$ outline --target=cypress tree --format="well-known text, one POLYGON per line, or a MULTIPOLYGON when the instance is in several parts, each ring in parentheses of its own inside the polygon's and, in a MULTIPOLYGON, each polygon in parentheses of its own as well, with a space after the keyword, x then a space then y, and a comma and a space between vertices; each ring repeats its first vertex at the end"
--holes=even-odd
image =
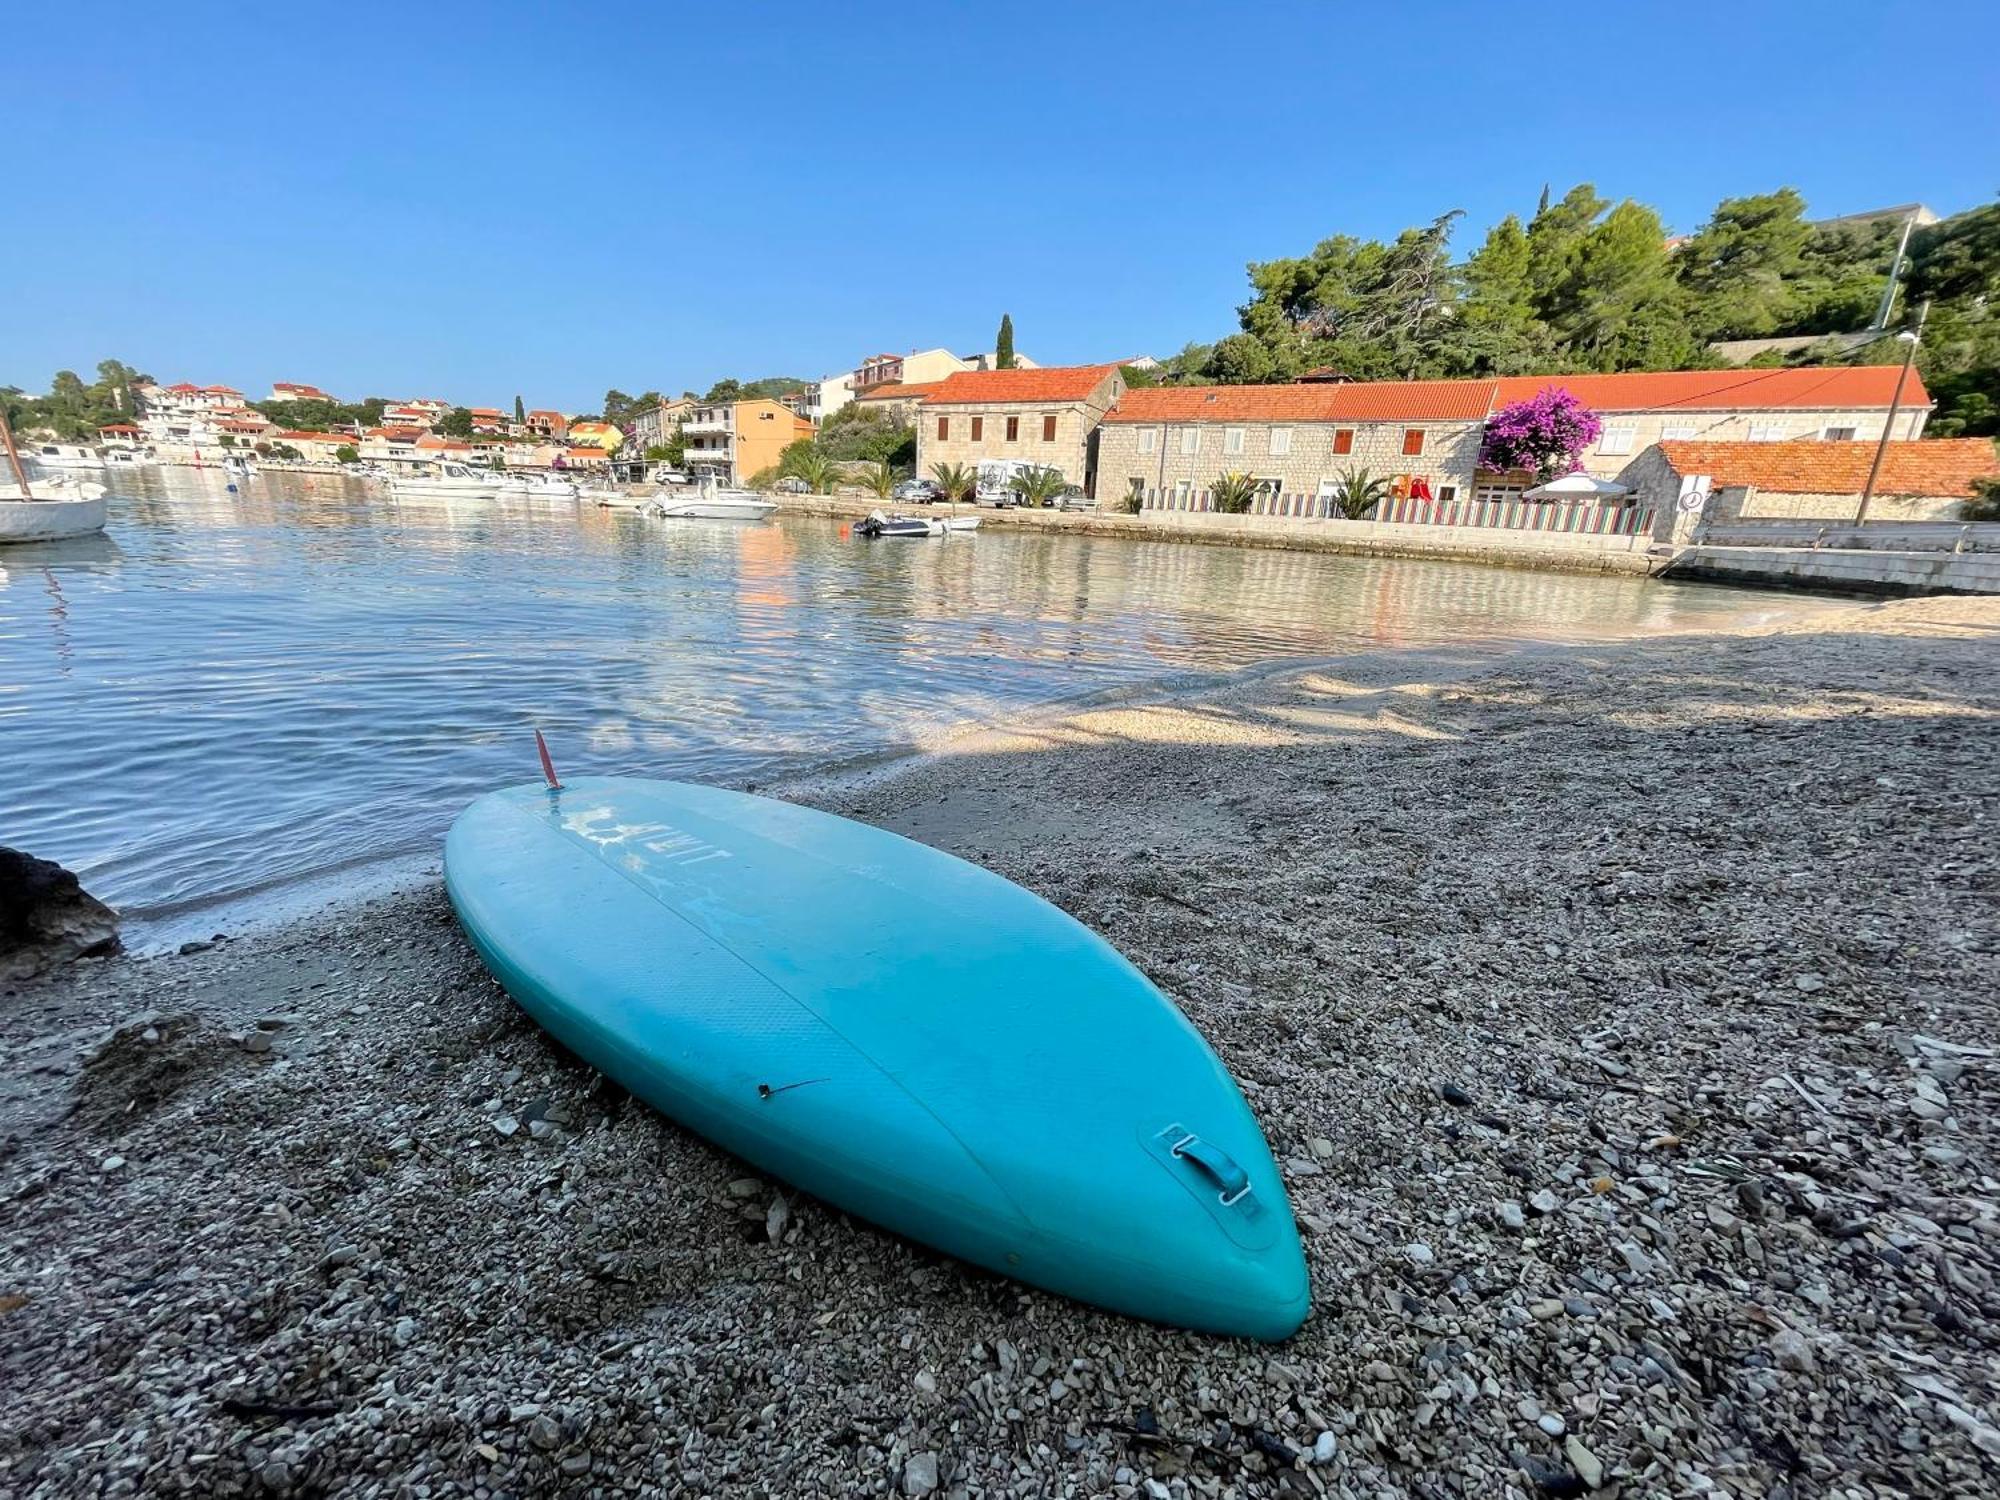
POLYGON ((1010 369, 1015 367, 1015 361, 1013 327, 1010 314, 1003 314, 996 338, 995 351, 997 368, 1010 369))
POLYGON ((520 424, 525 424, 525 409, 522 397, 518 393, 514 403, 515 423, 520 424))

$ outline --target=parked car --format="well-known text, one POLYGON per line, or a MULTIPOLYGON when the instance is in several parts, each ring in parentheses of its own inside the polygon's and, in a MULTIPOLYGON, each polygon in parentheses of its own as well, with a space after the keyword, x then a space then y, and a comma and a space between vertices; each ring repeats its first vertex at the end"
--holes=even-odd
POLYGON ((795 494, 804 494, 810 492, 810 487, 805 480, 792 476, 786 476, 777 480, 773 488, 779 492, 795 494))
POLYGON ((651 477, 654 484, 684 486, 693 483, 692 476, 685 472, 666 465, 660 465, 652 471, 651 477))
POLYGON ((1067 511, 1073 510, 1080 511, 1098 509, 1098 501, 1093 497, 1085 493, 1080 486, 1070 485, 1057 498, 1055 502, 1056 508, 1067 511))
POLYGON ((1013 479, 1023 471, 1036 466, 1026 461, 1009 459, 989 460, 978 462, 975 495, 975 503, 1001 508, 1010 508, 1019 504, 1019 497, 1012 487, 1013 479))
POLYGON ((913 477, 897 484, 891 492, 891 499, 900 504, 936 504, 945 497, 941 487, 931 480, 913 477))

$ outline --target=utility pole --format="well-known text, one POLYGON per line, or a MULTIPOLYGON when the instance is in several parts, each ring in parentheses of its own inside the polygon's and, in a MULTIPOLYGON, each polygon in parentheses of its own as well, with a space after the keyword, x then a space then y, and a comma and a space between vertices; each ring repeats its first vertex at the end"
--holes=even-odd
POLYGON ((1855 521, 1857 527, 1864 524, 1891 437, 1900 402, 1930 308, 1930 301, 1926 300, 1920 311, 1915 330, 1898 333, 1897 338, 1906 342, 1906 355, 1895 384, 1883 432, 1877 446, 1860 500, 1855 521))
POLYGON ((1874 319, 1870 326, 1870 331, 1880 332, 1885 330, 1892 310, 1898 278, 1916 220, 1915 210, 1905 219, 1898 245, 1889 270, 1883 295, 1874 319))

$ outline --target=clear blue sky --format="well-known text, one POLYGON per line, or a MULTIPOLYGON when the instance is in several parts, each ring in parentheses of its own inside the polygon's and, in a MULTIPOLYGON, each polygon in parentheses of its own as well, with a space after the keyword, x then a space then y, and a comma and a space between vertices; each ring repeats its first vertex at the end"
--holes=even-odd
POLYGON ((702 388, 721 375, 826 374, 879 350, 988 347, 1001 311, 1012 312, 1020 350, 1047 364, 1163 352, 1231 331, 1246 261, 1299 253, 1335 231, 1376 237, 1463 207, 1462 253, 1505 211, 1530 212, 1543 182, 1638 198, 1690 230, 1719 197, 1795 184, 1822 215, 1919 199, 1949 213, 2000 191, 2000 3, 1966 3, 1376 4, 866 4, 274 6, 116 3, 13 7, 3 28, 10 191, 0 198, 0 381, 43 389, 52 371, 116 355, 161 376, 263 389, 274 378, 315 382, 347 398, 376 394, 594 409, 605 388, 702 388))

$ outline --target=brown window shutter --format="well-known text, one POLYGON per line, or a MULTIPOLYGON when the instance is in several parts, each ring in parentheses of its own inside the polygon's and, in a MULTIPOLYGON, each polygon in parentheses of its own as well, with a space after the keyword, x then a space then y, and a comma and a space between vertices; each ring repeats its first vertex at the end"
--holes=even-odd
POLYGON ((978 441, 982 439, 983 433, 983 417, 975 416, 970 419, 971 427, 971 440, 978 441))
POLYGON ((1057 415, 1053 413, 1046 413, 1043 418, 1043 426, 1042 437, 1045 442, 1055 441, 1057 429, 1057 415))
POLYGON ((1402 451, 1405 456, 1420 456, 1424 451, 1425 434, 1423 429, 1411 428, 1404 431, 1402 451))
POLYGON ((937 440, 942 441, 948 440, 949 434, 949 418, 941 415, 937 420, 937 440))
POLYGON ((1353 429, 1336 429, 1333 438, 1333 452, 1338 455, 1351 454, 1353 447, 1354 433, 1353 429))
POLYGON ((1015 416, 1010 416, 1005 419, 1005 437, 1007 442, 1013 442, 1018 439, 1019 429, 1019 418, 1015 416))

